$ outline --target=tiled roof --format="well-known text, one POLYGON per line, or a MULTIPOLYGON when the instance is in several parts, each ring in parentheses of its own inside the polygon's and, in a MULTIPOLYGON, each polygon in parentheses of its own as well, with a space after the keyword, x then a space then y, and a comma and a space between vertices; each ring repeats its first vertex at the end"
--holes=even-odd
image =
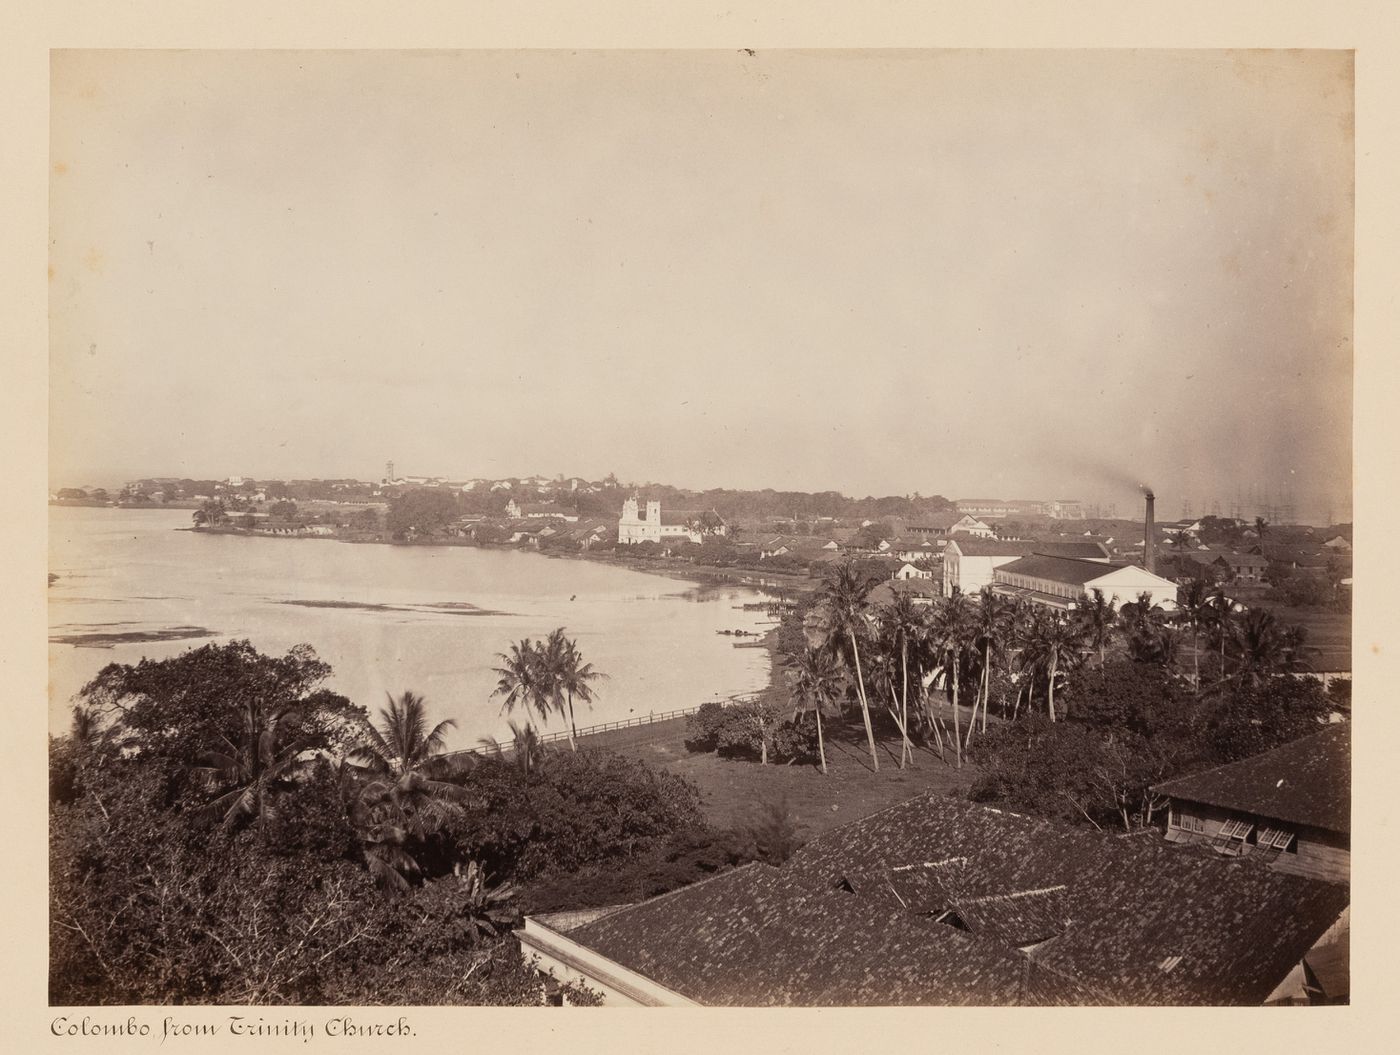
POLYGON ((1222 858, 1201 847, 1175 847, 1155 837, 1127 838, 1084 831, 952 799, 929 796, 908 801, 809 842, 785 867, 821 883, 837 883, 853 868, 868 874, 916 865, 934 869, 951 907, 976 936, 990 943, 1030 944, 1036 933, 1061 920, 1061 930, 1034 951, 1036 960, 1123 1004, 1260 1004, 1349 903, 1346 887, 1277 872, 1243 858, 1222 858))
POLYGON ((851 895, 810 881, 798 872, 752 864, 608 916, 568 932, 569 938, 702 1004, 733 1006, 967 1004, 979 1005, 1091 1003, 1095 996, 1069 980, 1046 972, 1013 949, 978 940, 943 923, 911 915, 901 907, 851 895))
POLYGON ((892 603, 898 595, 908 595, 911 599, 941 597, 941 587, 930 579, 911 578, 886 580, 877 583, 869 592, 866 599, 868 604, 875 607, 892 603))
POLYGON ((1343 833, 1350 832, 1351 777, 1350 724, 1343 722, 1255 757, 1158 784, 1157 790, 1176 799, 1207 804, 1273 819, 1343 833))
POLYGON ((1095 561, 1056 556, 1034 554, 1008 563, 996 569, 996 574, 1016 574, 1081 586, 1114 570, 1111 566, 1095 561))
POLYGON ((949 542, 949 548, 956 545, 961 555, 966 556, 1026 556, 1033 552, 1034 544, 1026 541, 1009 541, 971 537, 966 538, 960 537, 949 542))
POLYGON ((1174 847, 1153 834, 1125 837, 1074 829, 946 797, 920 796, 823 835, 800 850, 783 868, 752 864, 570 929, 568 937, 700 1003, 730 1005, 939 1004, 1261 1004, 1346 908, 1349 897, 1346 887, 1278 872, 1244 858, 1222 858, 1201 847, 1174 847))
POLYGON ((1185 551, 1184 555, 1202 564, 1211 564, 1222 560, 1232 567, 1247 567, 1262 568, 1267 566, 1268 558, 1258 554, 1245 554, 1219 550, 1208 549, 1204 550, 1194 549, 1185 551))
POLYGON ((1110 556, 1107 547, 1100 542, 1076 540, 1077 541, 1051 541, 1035 543, 1032 552, 1036 554, 1081 559, 1101 560, 1110 556))

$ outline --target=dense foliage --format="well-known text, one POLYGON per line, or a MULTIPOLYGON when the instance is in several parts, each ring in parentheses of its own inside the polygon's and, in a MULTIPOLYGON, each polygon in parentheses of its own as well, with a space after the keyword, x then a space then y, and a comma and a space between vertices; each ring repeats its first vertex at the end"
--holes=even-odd
POLYGON ((815 721, 795 720, 790 714, 763 700, 754 700, 725 705, 713 702, 705 704, 687 718, 686 747, 695 752, 715 751, 723 757, 753 759, 765 764, 769 762, 810 761, 818 757, 818 747, 815 721))
POLYGON ((1081 676, 1066 694, 1066 720, 1053 724, 1039 714, 995 727, 972 744, 971 756, 982 770, 969 795, 976 801, 1002 803, 1014 809, 1070 822, 1128 829, 1151 824, 1166 802, 1151 793, 1151 786, 1186 772, 1248 757, 1320 729, 1334 705, 1315 678, 1276 678, 1254 685, 1222 684, 1217 691, 1198 697, 1158 665, 1117 660, 1081 676))
MULTIPOLYGON (((684 883, 742 858, 742 845, 705 827, 694 785, 629 759, 604 753, 532 751, 448 757, 441 752, 445 722, 429 728, 424 700, 410 692, 389 700, 374 724, 363 710, 321 687, 330 670, 305 645, 280 657, 261 655, 245 641, 194 649, 172 659, 105 668, 87 688, 70 734, 51 744, 51 999, 56 1003, 531 1003, 540 1001, 546 982, 522 960, 508 932, 518 919, 523 883, 570 885, 572 875, 658 871, 640 889, 684 883)), ((573 991, 570 1002, 590 1002, 588 992, 573 991)))

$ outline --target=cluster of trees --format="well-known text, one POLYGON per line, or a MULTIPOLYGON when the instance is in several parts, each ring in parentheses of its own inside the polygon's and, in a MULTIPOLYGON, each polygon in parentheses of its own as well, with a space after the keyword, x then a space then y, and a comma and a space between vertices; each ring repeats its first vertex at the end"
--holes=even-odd
POLYGON ((94 488, 90 490, 79 488, 66 487, 58 490, 55 496, 62 501, 79 501, 108 502, 111 497, 105 488, 94 488))
POLYGON ((1049 727, 1061 722, 1069 705, 1065 693, 1085 669, 1102 668, 1112 658, 1155 668, 1195 699, 1261 692, 1277 675, 1303 669, 1304 630, 1281 625, 1267 609, 1244 610, 1220 590, 1209 592, 1200 582, 1182 589, 1179 612, 1168 615, 1145 595, 1120 607, 1097 591, 1067 612, 1003 597, 986 588, 974 597, 958 593, 921 607, 902 594, 886 605, 874 606, 867 600, 875 581, 849 561, 832 567, 819 591, 787 618, 778 643, 788 667, 795 710, 811 715, 818 734, 818 753, 825 771, 822 716, 859 715, 874 769, 880 768, 873 727, 880 722, 898 731, 901 768, 912 760, 914 740, 933 746, 944 759, 950 751, 958 766, 975 738, 986 736, 992 711, 1005 723, 1038 717, 1049 727), (972 704, 965 729, 960 704, 972 704))
POLYGON ((818 738, 814 724, 803 722, 767 695, 726 705, 715 702, 706 703, 687 719, 686 748, 696 752, 715 751, 723 757, 757 758, 762 765, 770 762, 803 762, 819 758, 818 738))
MULTIPOLYGON (((51 1001, 61 1004, 184 1003, 536 1003, 544 985, 506 934, 523 907, 548 903, 558 907, 689 882, 754 855, 755 840, 707 826, 693 783, 618 755, 533 748, 449 754, 442 749, 451 721, 430 725, 424 700, 410 692, 389 700, 376 719, 324 685, 331 671, 306 645, 281 656, 262 655, 246 642, 203 646, 171 659, 108 666, 84 689, 70 734, 50 744, 51 1001), (587 894, 569 897, 575 875, 587 894)), ((588 1003, 590 993, 575 990, 569 1000, 588 1003)))
POLYGON ((442 532, 464 514, 461 504, 461 492, 447 489, 429 488, 407 488, 396 490, 391 496, 384 526, 398 540, 416 535, 431 535, 442 532))
POLYGON ((517 706, 537 714, 544 723, 555 713, 566 721, 571 751, 577 751, 574 701, 590 706, 594 699, 593 684, 607 677, 584 660, 575 640, 567 638, 565 628, 559 626, 540 642, 524 639, 511 645, 507 652, 497 654, 498 667, 493 668, 499 679, 493 694, 503 697, 503 712, 513 712, 517 706))
POLYGON ((1272 678, 1255 683, 1223 684, 1204 694, 1193 693, 1189 683, 1159 664, 1117 659, 1083 672, 1066 688, 1062 721, 1053 724, 1039 714, 994 727, 972 745, 970 755, 981 771, 969 794, 975 800, 1006 805, 1013 809, 1068 822, 1127 831, 1152 825, 1168 801, 1151 790, 1154 785, 1181 774, 1253 755, 1317 730, 1340 702, 1313 678, 1272 678))

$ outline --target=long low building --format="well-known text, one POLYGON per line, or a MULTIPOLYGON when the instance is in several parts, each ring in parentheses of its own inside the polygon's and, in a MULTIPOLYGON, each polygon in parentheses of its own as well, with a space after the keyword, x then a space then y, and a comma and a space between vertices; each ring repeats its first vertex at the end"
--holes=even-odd
POLYGON ((1096 541, 1041 542, 1017 540, 963 538, 949 541, 944 551, 943 582, 945 596, 950 596, 956 590, 968 595, 994 583, 994 570, 1019 558, 1036 554, 1077 558, 1106 564, 1109 560, 1109 553, 1104 545, 1096 541))
POLYGON ((635 905, 529 917, 517 936, 524 953, 561 981, 580 981, 603 993, 604 1003, 643 1005, 816 1006, 860 1005, 1244 1005, 1308 1002, 1312 994, 1294 984, 1321 941, 1346 926, 1350 893, 1344 885, 1259 868, 1246 859, 1220 857, 1202 848, 1073 828, 943 796, 926 794, 815 838, 780 868, 754 863, 635 905))
POLYGON ((1143 592, 1151 596, 1152 605, 1171 610, 1176 607, 1177 584, 1136 565, 1113 566, 1094 560, 1038 554, 1033 554, 1004 564, 994 569, 993 589, 1004 595, 1025 597, 1039 604, 1062 609, 1071 608, 1097 590, 1119 605, 1136 601, 1143 592))

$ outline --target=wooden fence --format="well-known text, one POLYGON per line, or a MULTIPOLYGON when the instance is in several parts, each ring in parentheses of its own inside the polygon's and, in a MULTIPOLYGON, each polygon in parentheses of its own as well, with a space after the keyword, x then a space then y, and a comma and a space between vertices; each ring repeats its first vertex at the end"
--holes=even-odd
MULTIPOLYGON (((660 712, 650 712, 646 715, 615 721, 595 724, 578 729, 574 737, 581 739, 599 733, 643 726, 680 717, 688 716, 698 711, 703 704, 660 712)), ((538 741, 542 744, 551 744, 568 741, 569 735, 568 729, 538 734, 538 741)), ((726 706, 753 701, 761 697, 761 692, 734 696, 714 701, 726 706)), ((447 757, 471 754, 477 749, 464 749, 444 753, 447 757)), ((501 750, 509 752, 515 748, 514 740, 501 742, 501 750)))

